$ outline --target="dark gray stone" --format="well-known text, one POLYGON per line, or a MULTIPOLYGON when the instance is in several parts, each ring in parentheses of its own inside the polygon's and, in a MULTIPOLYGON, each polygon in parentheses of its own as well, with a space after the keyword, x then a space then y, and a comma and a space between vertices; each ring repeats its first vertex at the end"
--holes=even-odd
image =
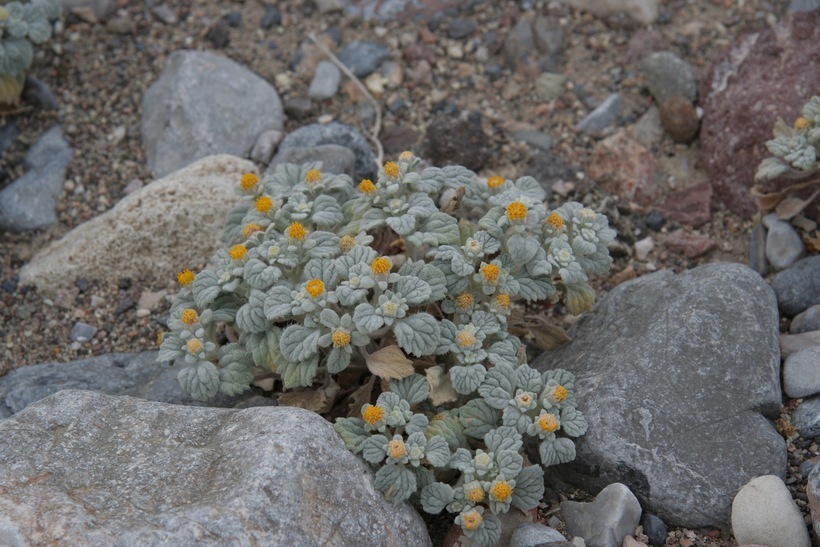
MULTIPOLYGON (((0 378, 0 419, 9 417, 37 401, 62 390, 71 389, 89 390, 112 395, 128 395, 148 400, 176 404, 198 406, 235 407, 256 395, 252 391, 233 397, 222 395, 206 404, 192 399, 182 391, 176 379, 183 365, 175 363, 172 367, 156 362, 157 352, 149 351, 141 353, 115 353, 67 363, 43 363, 15 369, 0 378)), ((273 399, 265 399, 264 404, 274 404, 273 399)))
POLYGON ((305 97, 292 97, 285 100, 284 109, 288 117, 301 120, 310 115, 313 109, 313 104, 311 100, 305 97))
POLYGON ((791 13, 808 12, 813 11, 820 8, 820 0, 792 0, 789 6, 788 12, 791 13))
POLYGON ((74 342, 82 343, 91 340, 97 331, 97 328, 91 325, 79 321, 74 324, 70 333, 70 339, 74 342))
POLYGON ((684 97, 691 102, 695 102, 697 91, 697 82, 691 65, 671 52, 659 52, 648 55, 640 64, 640 70, 646 84, 657 103, 661 105, 671 98, 678 96, 684 97))
POLYGON ((409 504, 394 505, 374 488, 372 472, 362 460, 347 450, 330 423, 311 411, 285 407, 261 407, 242 410, 187 407, 69 389, 37 402, 0 425, 0 533, 1 543, 15 545, 42 544, 89 545, 271 545, 286 547, 313 545, 432 545, 423 521, 409 504))
POLYGON ((56 206, 63 187, 66 168, 73 154, 73 150, 63 138, 61 126, 55 126, 46 132, 27 153, 24 159, 25 174, 0 191, 0 230, 21 232, 44 228, 56 222, 56 206))
POLYGON ((794 317, 790 326, 790 334, 796 334, 813 331, 820 330, 820 304, 816 304, 794 317))
POLYGON ((623 106, 623 99, 620 94, 614 93, 607 97, 602 103, 579 122, 575 128, 589 135, 595 134, 615 124, 623 106))
POLYGON ((482 127, 480 114, 476 112, 466 112, 459 116, 440 114, 435 116, 428 126, 426 134, 431 160, 434 165, 439 166, 455 164, 463 166, 474 171, 480 170, 486 164, 490 147, 489 139, 482 127))
POLYGON ((803 478, 807 478, 811 472, 817 464, 817 461, 807 460, 801 463, 799 467, 799 473, 803 478))
POLYGON ((459 40, 470 36, 476 29, 478 25, 474 20, 459 18, 451 21, 447 30, 447 34, 449 38, 459 40))
POLYGON ((323 163, 322 168, 324 172, 339 174, 347 174, 352 177, 355 172, 355 155, 351 150, 343 146, 329 144, 307 148, 291 148, 280 150, 271 163, 267 172, 273 172, 276 166, 287 163, 300 164, 318 161, 323 163))
POLYGON ((171 53, 160 76, 146 92, 143 98, 141 128, 148 166, 158 176, 164 176, 206 156, 223 153, 247 157, 260 134, 266 131, 283 129, 284 116, 281 102, 275 89, 267 82, 244 66, 218 54, 186 50, 171 53))
POLYGON ((783 391, 788 397, 795 398, 806 397, 820 393, 820 346, 815 346, 792 354, 787 357, 783 365, 783 391))
POLYGON ((337 92, 341 79, 341 71, 336 65, 329 61, 321 61, 317 66, 316 70, 308 90, 308 96, 310 99, 321 100, 332 98, 337 92))
POLYGON ((566 538, 559 532, 553 528, 539 523, 522 523, 516 527, 510 540, 509 547, 539 547, 544 544, 566 541, 566 538))
POLYGON ((269 29, 275 25, 277 26, 281 24, 282 18, 281 13, 277 6, 269 4, 265 6, 265 10, 262 18, 260 22, 260 27, 263 29, 269 29))
POLYGON ((641 524, 643 528, 643 533, 648 537, 650 546, 664 546, 667 538, 668 529, 662 519, 651 513, 644 512, 641 519, 641 524))
POLYGON ((290 148, 313 148, 320 145, 331 144, 343 146, 351 150, 356 157, 353 179, 357 181, 364 179, 375 180, 377 171, 376 159, 367 141, 356 128, 339 122, 334 122, 327 124, 313 124, 302 127, 289 134, 279 145, 279 154, 290 148))
POLYGON ((537 358, 533 365, 541 370, 561 367, 575 373, 579 407, 589 422, 589 431, 577 441, 577 459, 555 471, 565 480, 593 492, 615 481, 628 485, 645 507, 668 523, 692 528, 707 527, 728 528, 732 497, 750 478, 770 474, 786 477, 786 445, 769 420, 778 418, 781 400, 778 315, 773 292, 758 274, 739 264, 708 264, 677 275, 665 270, 618 285, 568 331, 573 342, 537 358))
POLYGON ((762 223, 756 223, 752 230, 750 235, 749 258, 749 266, 763 277, 769 273, 769 264, 766 255, 766 229, 762 223))
POLYGON ((793 317, 812 306, 820 303, 820 255, 815 255, 802 259, 787 269, 780 272, 772 279, 771 284, 775 292, 780 309, 786 317, 793 317))
POLYGON ((357 40, 348 44, 342 48, 337 55, 338 59, 353 72, 356 76, 361 78, 369 75, 377 70, 383 61, 387 59, 390 53, 387 46, 377 42, 357 40))
POLYGON ((5 152, 14 142, 19 134, 19 130, 14 122, 11 121, 0 127, 0 157, 2 157, 5 152))
POLYGON ((587 503, 571 501, 565 501, 561 503, 561 509, 566 525, 567 533, 572 536, 580 536, 590 545, 598 547, 621 547, 625 536, 634 533, 641 516, 641 507, 637 498, 624 484, 614 483, 603 489, 596 497, 594 501, 587 503))

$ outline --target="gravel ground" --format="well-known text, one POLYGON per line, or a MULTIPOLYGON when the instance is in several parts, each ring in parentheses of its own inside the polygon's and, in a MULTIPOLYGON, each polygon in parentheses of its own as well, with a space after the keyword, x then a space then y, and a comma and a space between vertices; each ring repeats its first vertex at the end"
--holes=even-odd
MULTIPOLYGON (((343 44, 356 39, 378 39, 388 44, 405 81, 379 94, 385 131, 397 126, 410 127, 423 134, 429 121, 449 103, 482 113, 482 127, 491 140, 483 175, 522 176, 531 158, 527 146, 510 140, 509 133, 517 129, 536 129, 554 137, 553 152, 578 173, 568 196, 608 210, 621 244, 611 274, 598 282, 601 293, 628 277, 667 267, 679 271, 710 261, 747 262, 750 223, 715 204, 711 221, 698 230, 719 242, 719 248, 701 259, 689 259, 660 246, 643 262, 633 257, 632 244, 647 235, 646 210, 606 194, 583 175, 597 140, 575 132, 574 125, 592 110, 589 105, 617 91, 625 98, 621 125, 633 124, 652 101, 629 57, 628 40, 639 28, 624 18, 601 19, 545 1, 529 2, 535 10, 561 22, 567 41, 563 72, 575 87, 554 102, 546 102, 536 93, 533 79, 506 68, 499 48, 527 2, 503 1, 470 2, 455 16, 477 23, 470 37, 456 40, 448 37, 450 17, 444 15, 427 24, 362 22, 338 13, 321 13, 311 0, 279 1, 282 23, 265 30, 259 27, 266 9, 262 1, 197 0, 141 1, 118 0, 119 10, 104 23, 93 23, 69 13, 51 48, 41 48, 30 75, 49 85, 60 105, 59 114, 23 104, 17 111, 0 116, 0 125, 13 120, 22 134, 0 160, 0 189, 22 174, 21 156, 43 131, 58 121, 75 150, 58 210, 58 222, 47 230, 18 235, 0 232, 0 375, 17 367, 47 361, 67 361, 108 352, 152 349, 163 325, 169 302, 163 300, 150 314, 138 313, 136 303, 144 293, 176 289, 173 278, 159 284, 125 278, 115 287, 79 279, 74 290, 49 295, 16 284, 18 270, 41 246, 112 206, 125 195, 126 188, 150 182, 139 132, 142 94, 160 73, 168 55, 181 48, 212 50, 227 38, 221 53, 244 64, 275 85, 283 100, 306 97, 312 71, 292 70, 293 57, 309 33, 336 35, 343 44), (401 55, 406 43, 421 43, 435 55, 436 65, 426 74, 411 74, 401 55), (71 344, 69 332, 78 320, 99 329, 90 342, 71 344), (219 23, 231 12, 242 16, 238 27, 219 23), (165 20, 156 14, 158 6, 165 6, 165 20)), ((764 28, 784 16, 788 1, 672 0, 664 2, 657 28, 670 48, 699 71, 739 33, 764 28)), ((698 145, 676 145, 667 136, 652 150, 668 174, 666 192, 681 188, 681 180, 698 175, 698 145)), ((362 113, 353 87, 344 82, 336 97, 319 103, 301 119, 287 118, 287 132, 325 116, 359 127, 362 113)), ((798 504, 807 513, 805 482, 796 469, 802 461, 818 455, 817 445, 789 436, 788 401, 779 427, 789 441, 789 483, 798 504)), ((712 531, 675 530, 667 545, 733 546, 733 540, 712 531)), ((553 515, 558 499, 544 507, 543 515, 553 515)))

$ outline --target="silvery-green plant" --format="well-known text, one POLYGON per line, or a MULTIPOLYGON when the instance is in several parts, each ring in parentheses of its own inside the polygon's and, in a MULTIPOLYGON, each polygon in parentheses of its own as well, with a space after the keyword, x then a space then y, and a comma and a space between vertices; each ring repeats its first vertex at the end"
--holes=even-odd
POLYGON ((572 375, 561 370, 540 374, 526 366, 521 340, 509 333, 512 312, 521 303, 563 299, 571 314, 589 310, 595 297, 587 275, 606 272, 612 263, 606 246, 615 237, 604 216, 573 202, 549 211, 541 185, 529 176, 510 181, 495 176, 484 182, 462 166, 419 169, 419 160, 409 152, 381 167, 376 181, 364 180, 355 185, 348 176, 322 173, 320 164, 283 165, 262 180, 248 172, 238 186, 247 199, 230 213, 225 233, 226 248, 217 252, 210 266, 196 274, 187 269, 177 276, 182 287, 171 309, 170 331, 162 337, 159 361, 185 360, 186 366, 178 377, 184 390, 201 401, 222 393, 232 395, 247 389, 257 370, 274 371, 285 389, 349 382, 355 386, 372 373, 389 382, 390 388, 336 425, 349 448, 377 467, 376 485, 391 501, 417 500, 428 512, 451 511, 466 533, 489 546, 498 538, 497 513, 536 506, 544 490, 540 467, 525 465, 521 450, 526 439, 538 443, 542 463, 550 465, 574 459, 573 437, 584 433, 587 424, 576 409, 572 375))
POLYGON ((46 42, 51 38, 52 28, 51 21, 60 17, 61 7, 59 0, 25 0, 9 2, 0 7, 0 103, 11 104, 17 100, 22 89, 26 71, 32 63, 34 52, 32 44, 38 45, 46 42))
POLYGON ((763 160, 758 167, 755 179, 768 180, 780 177, 800 178, 820 171, 820 156, 817 151, 820 146, 820 96, 815 96, 802 108, 802 115, 796 119, 792 128, 779 120, 774 129, 774 139, 767 141, 766 146, 772 156, 763 160))

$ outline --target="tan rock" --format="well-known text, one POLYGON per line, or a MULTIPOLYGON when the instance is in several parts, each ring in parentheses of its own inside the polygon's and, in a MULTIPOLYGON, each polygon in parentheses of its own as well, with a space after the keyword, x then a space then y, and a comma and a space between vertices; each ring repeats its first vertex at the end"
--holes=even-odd
POLYGON ((155 281, 172 280, 179 270, 193 268, 209 259, 219 246, 226 214, 238 202, 239 196, 234 190, 242 174, 256 169, 253 163, 231 155, 218 155, 204 158, 126 196, 110 210, 82 224, 36 253, 20 272, 21 285, 36 285, 40 291, 51 292, 58 288, 71 287, 76 278, 94 279, 114 284, 122 277, 155 281))

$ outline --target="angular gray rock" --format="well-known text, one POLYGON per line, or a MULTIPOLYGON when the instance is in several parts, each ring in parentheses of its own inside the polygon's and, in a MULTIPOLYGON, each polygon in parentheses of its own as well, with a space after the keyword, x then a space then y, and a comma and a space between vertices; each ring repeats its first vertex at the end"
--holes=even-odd
POLYGON ((333 122, 328 124, 313 124, 302 127, 289 134, 279 145, 279 154, 291 148, 312 148, 320 145, 331 144, 343 146, 351 150, 355 156, 355 167, 353 175, 354 184, 363 179, 370 179, 375 180, 377 171, 376 158, 367 141, 356 128, 339 122, 333 122))
POLYGON ((341 79, 341 72, 337 66, 329 61, 321 61, 317 66, 316 70, 308 90, 308 97, 312 99, 320 100, 332 98, 337 92, 341 79))
POLYGON ((780 477, 768 475, 757 477, 748 482, 735 496, 732 506, 732 528, 736 541, 741 545, 757 544, 772 547, 811 547, 811 542, 801 512, 788 489, 780 477))
POLYGON ((820 330, 820 304, 816 304, 794 317, 790 325, 789 332, 792 334, 798 334, 813 331, 820 330))
POLYGON ((251 151, 250 156, 253 161, 266 164, 270 161, 274 152, 284 137, 284 132, 273 130, 263 132, 259 135, 251 151))
POLYGON ((29 149, 24 158, 25 174, 0 191, 0 230, 23 232, 48 227, 56 221, 56 206, 63 189, 66 168, 72 157, 74 151, 63 138, 61 126, 55 126, 50 129, 29 149))
POLYGON ((596 497, 594 501, 587 503, 571 501, 565 501, 561 503, 561 510, 564 517, 568 535, 582 537, 586 543, 592 547, 621 547, 625 536, 633 534, 640 520, 642 510, 638 500, 628 487, 620 483, 613 483, 602 490, 596 497))
POLYGON ((222 394, 208 403, 196 402, 181 390, 176 377, 184 366, 178 363, 170 367, 156 361, 158 353, 154 350, 140 353, 114 353, 66 363, 43 363, 15 369, 0 378, 0 420, 21 411, 30 405, 57 392, 68 389, 93 391, 111 395, 127 395, 147 400, 189 406, 234 407, 265 406, 275 404, 273 399, 257 396, 252 390, 230 398, 222 394))
POLYGON ((695 101, 697 90, 697 82, 691 65, 671 52, 657 52, 646 57, 640 64, 640 69, 645 82, 651 93, 659 105, 676 96, 683 96, 691 102, 695 101))
POLYGON ((339 60, 353 72, 356 76, 361 78, 369 75, 379 68, 382 62, 386 60, 390 54, 390 50, 383 44, 377 42, 358 40, 345 45, 337 54, 339 60))
POLYGON ((217 154, 230 154, 247 157, 260 134, 266 131, 282 131, 284 118, 282 104, 274 87, 247 68, 223 56, 206 52, 180 50, 171 54, 160 76, 143 95, 141 129, 148 166, 159 178, 206 156, 217 154))
POLYGON ((555 529, 540 523, 523 523, 516 527, 510 540, 509 547, 539 547, 546 543, 567 541, 565 537, 555 529))
POLYGON ((587 10, 601 17, 607 17, 617 13, 625 13, 637 22, 644 24, 649 24, 653 22, 658 18, 659 12, 659 0, 560 0, 561 2, 579 9, 587 10))
POLYGON ((93 338, 97 331, 97 328, 91 325, 78 321, 73 326, 70 333, 70 339, 74 342, 85 342, 93 338))
POLYGON ((432 545, 421 517, 407 504, 395 506, 375 490, 369 468, 348 450, 328 422, 312 412, 296 408, 268 407, 237 410, 187 407, 71 390, 57 393, 0 423, 0 515, 0 538, 14 545, 41 544, 93 545, 269 545, 284 546, 325 545, 432 545))
POLYGON ((347 174, 354 177, 356 157, 352 150, 343 146, 330 144, 311 147, 297 147, 280 150, 269 165, 267 172, 273 172, 278 165, 287 163, 302 164, 317 161, 322 161, 322 171, 338 174, 347 174))
POLYGON ((736 264, 709 264, 676 275, 665 270, 619 285, 569 330, 574 342, 539 357, 533 365, 541 370, 560 367, 575 373, 579 407, 589 422, 589 431, 578 440, 576 462, 556 470, 564 479, 594 493, 612 482, 624 482, 642 502, 643 507, 673 526, 728 528, 732 497, 752 477, 768 474, 786 477, 786 445, 769 420, 778 418, 781 399, 778 317, 774 296, 768 285, 749 268, 736 264))
POLYGON ((803 401, 794 412, 792 418, 792 422, 801 437, 807 439, 814 439, 820 437, 820 397, 813 397, 803 401))
POLYGON ((820 393, 820 346, 815 346, 789 355, 785 360, 783 367, 783 391, 788 397, 795 398, 806 397, 820 393))
POLYGON ((788 13, 804 12, 808 12, 813 11, 820 8, 820 0, 792 0, 789 6, 788 13))
POLYGON ((609 96, 596 108, 577 124, 576 128, 587 134, 594 134, 614 124, 621 111, 623 103, 623 99, 620 94, 614 93, 609 96))
POLYGON ((812 306, 820 303, 820 255, 814 255, 800 260, 787 269, 780 272, 772 279, 771 284, 775 292, 780 309, 786 317, 793 317, 812 306))

